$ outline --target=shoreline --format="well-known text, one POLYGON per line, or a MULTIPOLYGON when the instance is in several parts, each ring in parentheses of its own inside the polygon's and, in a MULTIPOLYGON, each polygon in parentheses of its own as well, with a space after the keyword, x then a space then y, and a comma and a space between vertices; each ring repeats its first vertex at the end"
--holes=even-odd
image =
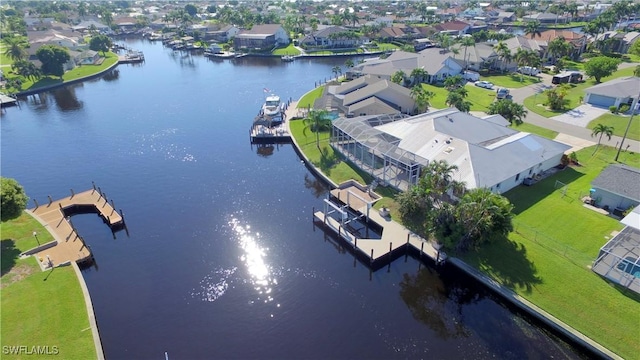
MULTIPOLYGON (((448 257, 446 262, 451 264, 469 276, 475 279, 504 300, 512 304, 526 313, 543 323, 557 333, 565 337, 565 339, 602 358, 619 359, 624 359, 603 346, 547 312, 514 291, 502 285, 479 270, 466 263, 462 260, 455 257, 448 257)), ((334 182, 312 163, 300 148, 294 136, 291 136, 294 151, 298 154, 305 164, 306 167, 316 175, 324 182, 334 188, 339 186, 334 182)), ((297 108, 298 101, 292 101, 290 108, 293 113, 297 108)), ((287 125, 289 133, 291 133, 289 121, 287 120, 287 125)), ((311 90, 301 96, 300 99, 312 91, 311 90)), ((288 114, 287 119, 291 119, 288 114)))

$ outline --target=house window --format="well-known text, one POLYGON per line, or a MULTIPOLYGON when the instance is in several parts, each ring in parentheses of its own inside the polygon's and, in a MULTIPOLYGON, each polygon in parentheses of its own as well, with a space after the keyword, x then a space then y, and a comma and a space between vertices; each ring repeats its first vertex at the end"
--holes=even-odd
POLYGON ((531 175, 533 170, 534 169, 530 169, 529 171, 529 175, 531 175))
POLYGON ((521 174, 517 174, 515 178, 516 183, 519 179, 520 175, 521 174))
POLYGON ((498 189, 500 188, 500 184, 499 182, 496 186, 497 190, 498 189))

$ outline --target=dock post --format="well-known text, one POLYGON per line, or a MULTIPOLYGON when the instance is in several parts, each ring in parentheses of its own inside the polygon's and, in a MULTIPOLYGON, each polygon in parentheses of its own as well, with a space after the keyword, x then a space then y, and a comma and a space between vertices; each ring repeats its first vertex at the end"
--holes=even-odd
POLYGON ((58 203, 59 207, 62 212, 63 209, 61 203, 58 203))
POLYGON ((114 203, 114 202, 111 198, 110 202, 112 207, 115 208, 114 203))
POLYGON ((370 262, 373 263, 373 259, 374 259, 373 257, 374 253, 374 249, 373 248, 371 249, 370 262))
POLYGON ((410 233, 407 233, 407 246, 409 244, 410 240, 410 233))
POLYGON ((355 237, 354 240, 354 248, 357 249, 357 239, 359 238, 355 237))
POLYGON ((103 208, 106 204, 107 206, 108 200, 106 196, 106 193, 104 197, 105 203, 103 204, 103 208))
POLYGON ((341 225, 339 225, 338 232, 339 238, 341 235, 341 225))
POLYGON ((51 196, 49 195, 48 194, 49 206, 51 205, 53 201, 51 196))
POLYGON ((424 252, 423 247, 424 249, 424 242, 421 242, 421 246, 420 253, 421 258, 424 252))
POLYGON ((389 255, 391 253, 392 249, 392 242, 390 242, 389 251, 389 255))
POLYGON ((36 199, 34 197, 33 201, 35 204, 35 208, 36 210, 39 206, 39 205, 36 199))
POLYGON ((92 193, 93 195, 93 193, 96 189, 96 186, 94 181, 92 181, 92 189, 93 187, 92 193))
POLYGON ((71 195, 70 199, 71 198, 72 199, 75 195, 74 190, 72 189, 70 189, 71 195))
POLYGON ((315 207, 312 207, 312 221, 316 220, 315 219, 315 207))
POLYGON ((98 192, 100 196, 103 196, 103 194, 100 187, 97 187, 98 192))

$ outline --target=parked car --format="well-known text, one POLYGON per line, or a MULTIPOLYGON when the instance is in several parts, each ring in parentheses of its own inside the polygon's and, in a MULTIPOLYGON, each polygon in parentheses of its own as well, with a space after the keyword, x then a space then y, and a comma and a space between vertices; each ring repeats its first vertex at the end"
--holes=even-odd
POLYGON ((476 81, 474 84, 479 87, 487 89, 492 89, 494 85, 490 82, 486 81, 476 81))
POLYGON ((540 71, 538 68, 529 66, 526 66, 518 68, 518 72, 523 74, 528 75, 534 76, 540 73, 540 71))
POLYGON ((509 94, 509 90, 505 88, 499 88, 497 91, 496 98, 499 99, 505 99, 507 98, 509 94))

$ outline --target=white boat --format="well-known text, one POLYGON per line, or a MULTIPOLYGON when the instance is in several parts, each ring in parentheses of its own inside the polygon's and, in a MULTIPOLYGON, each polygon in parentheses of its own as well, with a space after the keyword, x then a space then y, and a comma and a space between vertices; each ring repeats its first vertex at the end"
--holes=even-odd
POLYGON ((281 60, 285 62, 290 62, 295 60, 295 57, 291 55, 283 55, 282 57, 281 55, 281 60))
POLYGON ((281 118, 282 114, 282 104, 279 96, 272 94, 266 97, 265 101, 262 106, 261 113, 264 116, 268 116, 275 120, 277 118, 281 118))

